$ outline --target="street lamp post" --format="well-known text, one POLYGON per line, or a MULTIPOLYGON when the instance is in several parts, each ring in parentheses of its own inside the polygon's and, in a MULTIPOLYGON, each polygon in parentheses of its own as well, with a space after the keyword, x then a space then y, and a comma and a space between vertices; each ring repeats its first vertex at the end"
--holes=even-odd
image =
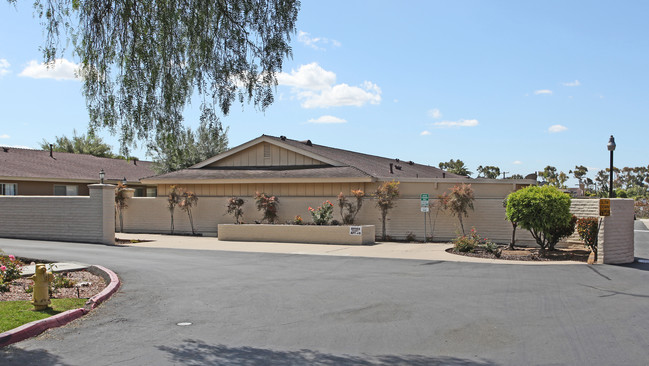
POLYGON ((100 180, 100 184, 104 184, 105 173, 103 169, 101 169, 99 173, 100 180))
POLYGON ((613 153, 616 147, 615 141, 613 135, 611 135, 609 141, 607 145, 607 148, 610 152, 610 175, 609 194, 609 198, 614 198, 613 181, 614 168, 613 165, 613 153))

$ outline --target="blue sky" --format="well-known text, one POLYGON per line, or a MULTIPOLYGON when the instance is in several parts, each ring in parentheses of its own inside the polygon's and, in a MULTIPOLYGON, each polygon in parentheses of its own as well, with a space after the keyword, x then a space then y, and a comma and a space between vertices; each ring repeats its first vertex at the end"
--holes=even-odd
MULTIPOLYGON (((478 165, 496 165, 510 174, 527 174, 551 165, 566 173, 577 164, 589 167, 591 178, 608 164, 606 145, 611 134, 616 138, 615 166, 648 166, 646 144, 649 133, 649 21, 649 2, 638 1, 325 1, 303 1, 293 45, 293 58, 286 61, 274 104, 264 112, 257 112, 251 105, 237 106, 222 121, 229 129, 229 140, 232 147, 264 134, 281 135, 296 139, 311 139, 314 143, 433 165, 452 159, 462 159, 473 173, 478 165)), ((45 74, 40 66, 43 33, 38 19, 32 16, 31 1, 21 1, 17 9, 0 1, 0 145, 36 147, 41 140, 86 131, 87 115, 79 81, 67 79, 77 60, 68 55, 61 68, 45 74)), ((189 106, 185 123, 196 127, 198 105, 189 106)), ((101 135, 118 150, 117 139, 104 130, 101 135)), ((135 150, 137 157, 146 158, 143 150, 135 150)))

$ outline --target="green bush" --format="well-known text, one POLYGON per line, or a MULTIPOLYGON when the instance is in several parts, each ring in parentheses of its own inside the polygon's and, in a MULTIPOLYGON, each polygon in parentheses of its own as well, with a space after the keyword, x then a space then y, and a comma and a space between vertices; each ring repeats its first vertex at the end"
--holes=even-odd
POLYGON ((310 206, 308 209, 312 217, 313 221, 316 225, 328 225, 333 216, 333 205, 328 199, 320 206, 315 209, 310 206))
POLYGON ((574 221, 573 216, 570 212, 570 198, 568 194, 563 193, 553 186, 529 186, 508 195, 506 212, 508 221, 515 222, 521 227, 530 231, 536 242, 541 248, 540 253, 544 254, 546 250, 552 250, 558 241, 574 232, 574 221))
POLYGON ((464 235, 459 236, 453 240, 454 247, 454 251, 459 252, 473 252, 477 246, 477 242, 470 236, 464 235))

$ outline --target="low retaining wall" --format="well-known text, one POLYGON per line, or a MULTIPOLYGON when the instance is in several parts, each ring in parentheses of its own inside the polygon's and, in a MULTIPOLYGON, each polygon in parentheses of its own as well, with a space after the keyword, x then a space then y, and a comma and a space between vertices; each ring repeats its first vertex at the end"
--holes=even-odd
POLYGON ((12 238, 46 240, 56 240, 91 243, 114 244, 115 239, 114 192, 114 185, 93 184, 89 186, 90 196, 0 196, 0 237, 12 238))
POLYGON ((274 242, 292 242, 301 243, 324 244, 368 245, 374 243, 375 233, 375 225, 349 226, 329 226, 307 225, 274 225, 252 224, 218 224, 218 236, 219 240, 228 241, 251 241, 274 242))

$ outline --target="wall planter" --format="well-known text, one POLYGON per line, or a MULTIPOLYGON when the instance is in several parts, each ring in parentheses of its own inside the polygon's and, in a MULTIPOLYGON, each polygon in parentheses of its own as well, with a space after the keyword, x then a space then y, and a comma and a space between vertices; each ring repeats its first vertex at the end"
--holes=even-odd
POLYGON ((230 241, 249 241, 272 242, 297 243, 324 244, 361 245, 365 245, 374 244, 375 234, 375 225, 345 226, 290 225, 241 224, 218 224, 218 236, 219 240, 230 241))

